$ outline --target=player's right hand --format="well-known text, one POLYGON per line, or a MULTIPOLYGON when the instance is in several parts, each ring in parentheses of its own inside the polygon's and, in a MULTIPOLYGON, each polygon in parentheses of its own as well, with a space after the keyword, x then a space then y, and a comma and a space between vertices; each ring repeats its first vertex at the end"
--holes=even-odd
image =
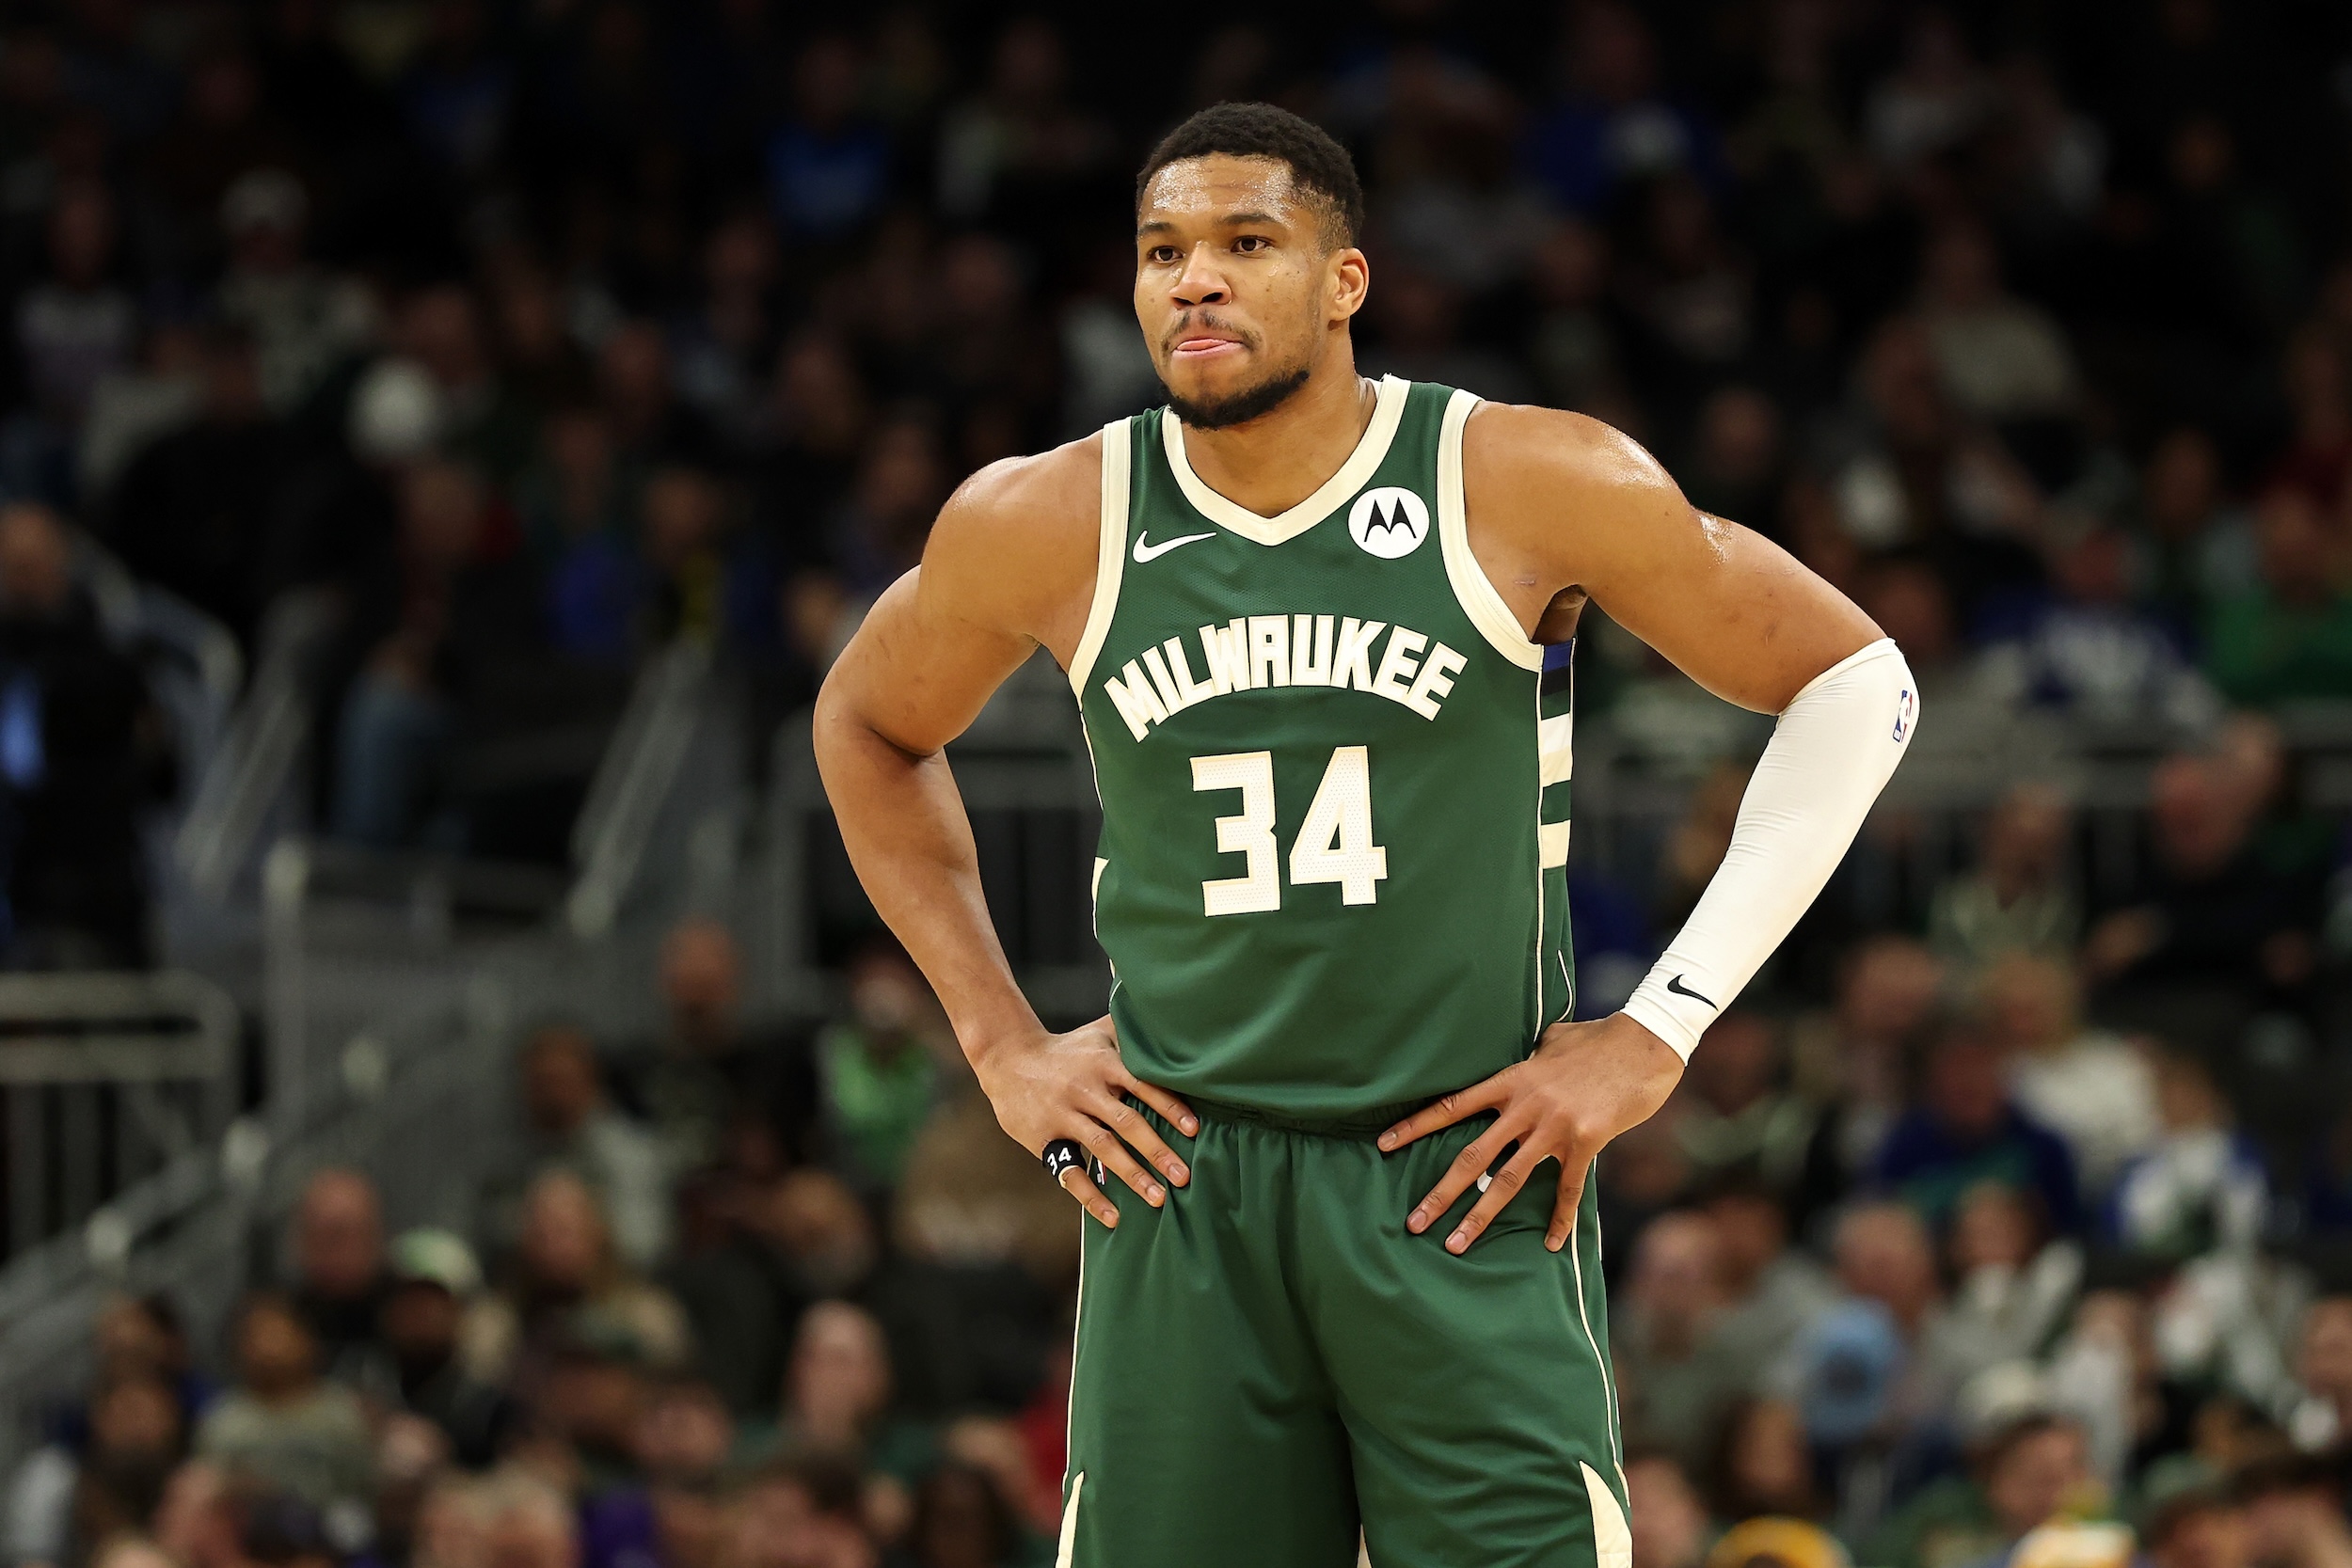
MULTIPOLYGON (((1189 1136, 1198 1133, 1199 1119, 1179 1098, 1133 1077, 1120 1059, 1113 1022, 1106 1016, 1064 1035, 1043 1033, 1001 1039, 971 1053, 976 1073, 1005 1131, 1028 1152, 1041 1158, 1045 1144, 1057 1138, 1073 1138, 1151 1205, 1161 1207, 1167 1196, 1155 1170, 1175 1187, 1189 1181, 1188 1168, 1123 1097, 1134 1096, 1189 1136)), ((1118 1208, 1081 1167, 1062 1172, 1059 1184, 1107 1228, 1118 1226, 1118 1208)))

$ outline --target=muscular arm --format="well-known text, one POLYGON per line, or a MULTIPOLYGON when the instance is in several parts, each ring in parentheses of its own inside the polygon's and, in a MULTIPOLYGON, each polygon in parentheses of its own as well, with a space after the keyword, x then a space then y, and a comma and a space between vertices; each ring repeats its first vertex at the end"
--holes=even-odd
MULTIPOLYGON (((827 676, 817 705, 813 734, 818 764, 852 863, 878 911, 930 981, 1009 1132, 1035 1153, 1052 1137, 1076 1137, 1152 1202, 1158 1188, 1108 1132, 1112 1128, 1178 1183, 1186 1179, 1181 1163, 1118 1096, 1136 1093, 1181 1126, 1190 1118, 1182 1102, 1124 1074, 1106 1020, 1067 1036, 1049 1036, 1014 980, 986 910, 970 824, 944 752, 1013 671, 1043 644, 1066 666, 1083 630, 1094 581, 1100 472, 1099 436, 1036 457, 997 464, 966 481, 937 518, 921 564, 884 592, 827 676)), ((1116 1224, 1116 1210, 1079 1171, 1062 1180, 1106 1224, 1116 1224)))
POLYGON ((1483 404, 1468 421, 1464 450, 1466 500, 1473 549, 1501 594, 1539 641, 1564 641, 1586 597, 1712 693, 1753 711, 1779 713, 1808 681, 1883 634, 1855 605, 1780 547, 1740 525, 1695 511, 1656 459, 1621 432, 1581 416, 1539 408, 1483 404))
POLYGON ((1498 1115, 1406 1219, 1415 1233, 1433 1226, 1511 1146, 1518 1147, 1445 1243, 1464 1251, 1545 1159, 1560 1161, 1559 1192, 1546 1244, 1557 1249, 1569 1239, 1590 1162, 1613 1137, 1650 1117, 1666 1100, 1701 1033, 1781 941, 1834 869, 1907 742, 1916 702, 1899 655, 1858 608, 1776 546, 1737 525, 1695 512, 1659 465, 1632 440, 1588 419, 1539 409, 1489 406, 1475 411, 1465 432, 1464 472, 1470 545, 1487 577, 1531 637, 1549 643, 1567 637, 1587 597, 1719 697, 1782 719, 1746 792, 1729 851, 1686 927, 1621 1011, 1605 1020, 1552 1025, 1528 1059, 1400 1123, 1381 1138, 1391 1148, 1483 1110, 1498 1115))

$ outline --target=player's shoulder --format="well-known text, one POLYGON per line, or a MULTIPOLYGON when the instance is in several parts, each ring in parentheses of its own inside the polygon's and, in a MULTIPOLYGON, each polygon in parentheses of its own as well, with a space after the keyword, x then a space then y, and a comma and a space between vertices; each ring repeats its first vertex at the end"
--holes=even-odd
POLYGON ((1099 516, 1103 436, 1096 431, 1040 453, 1002 459, 983 467, 962 482, 941 511, 933 536, 944 531, 1000 547, 1028 540, 1041 543, 1077 531, 1090 542, 1099 516))
POLYGON ((1598 498, 1599 492, 1651 489, 1674 484, 1662 466, 1631 436, 1599 420, 1575 412, 1534 405, 1482 402, 1471 413, 1464 430, 1463 457, 1466 480, 1476 488, 1507 495, 1525 488, 1557 505, 1564 489, 1598 498))
POLYGON ((1098 432, 1038 454, 993 462, 965 480, 938 514, 924 548, 922 578, 927 596, 946 595, 963 607, 962 614, 1049 641, 1074 604, 1081 618, 1095 580, 1100 513, 1102 436, 1098 432))

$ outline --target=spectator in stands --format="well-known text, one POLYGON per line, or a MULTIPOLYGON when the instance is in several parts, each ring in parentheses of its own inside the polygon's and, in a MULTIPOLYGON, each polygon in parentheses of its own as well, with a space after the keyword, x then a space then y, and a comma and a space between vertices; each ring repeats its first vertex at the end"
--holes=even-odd
POLYGON ((237 177, 220 199, 219 217, 230 258, 217 295, 220 316, 253 344, 258 392, 269 414, 281 419, 294 416, 347 359, 362 351, 376 331, 376 302, 361 284, 316 266, 305 255, 310 199, 300 179, 278 167, 254 167, 237 177))
POLYGON ((2153 1070, 2141 1048, 2111 1033, 2087 1026, 2080 1015, 2079 983, 2070 966, 2018 952, 1999 960, 1983 979, 1987 1021, 2001 1048, 2010 1053, 2007 1077, 2021 1110, 2068 1141, 2087 1196, 2094 1200, 2106 1192, 2123 1164, 2153 1145, 2160 1129, 2153 1070))
POLYGON ((434 1424, 444 1436, 450 1455, 460 1466, 478 1470, 494 1463, 520 1424, 523 1413, 503 1388, 472 1376, 461 1356, 461 1336, 469 1310, 477 1299, 483 1282, 471 1250, 461 1238, 445 1231, 420 1228, 400 1235, 390 1249, 389 1281, 381 1306, 381 1330, 400 1406, 434 1424))
POLYGON ((575 1513, 561 1491, 525 1474, 503 1474, 485 1484, 480 1502, 481 1544, 485 1560, 518 1568, 572 1568, 580 1561, 580 1531, 575 1513))
POLYGON ((2049 784, 2029 780, 2008 787, 1986 822, 1976 869, 1944 881, 1935 892, 1930 922, 1931 942, 1942 958, 1969 969, 1979 969, 2009 952, 2024 952, 2058 961, 2071 957, 2080 936, 2083 917, 2070 865, 2074 814, 2063 793, 2049 784))
POLYGON ((724 925, 700 917, 684 920, 666 936, 660 953, 660 983, 668 1014, 660 1037, 624 1048, 612 1060, 615 1093, 628 1111, 650 1125, 675 1172, 698 1171, 719 1161, 731 1144, 747 1136, 791 1159, 808 1156, 817 1104, 813 1069, 805 1053, 778 1038, 749 1034, 743 1026, 739 948, 724 925))
POLYGON ((937 157, 939 207, 951 217, 968 220, 985 215, 1017 223, 1024 214, 1053 209, 1103 166, 1111 148, 1106 126, 1072 100, 1067 45, 1053 23, 1028 16, 1006 24, 994 40, 983 89, 947 110, 942 120, 937 157))
MULTIPOLYGON (((934 515, 946 492, 946 464, 934 420, 918 407, 899 411, 877 424, 867 440, 855 481, 844 504, 824 524, 827 552, 849 601, 850 629, 863 616, 864 607, 917 561, 934 515)), ((848 628, 808 639, 820 644, 836 646, 847 640, 848 628)))
POLYGON ((906 1546, 918 1568, 989 1568, 1015 1562, 1027 1543, 1018 1518, 986 1471, 962 1464, 946 1464, 930 1473, 916 1489, 906 1546))
POLYGON ((2246 1507, 2232 1488, 2201 1463, 2194 1465, 2180 1481, 2145 1500, 2139 1534, 2141 1544, 2154 1568, 2250 1568, 2253 1560, 2246 1507))
POLYGON ((72 182, 57 191, 45 221, 46 277, 18 295, 12 322, 18 385, 30 406, 18 416, 8 479, 10 491, 63 501, 70 492, 66 463, 91 393, 103 376, 130 363, 139 338, 139 310, 134 296, 118 277, 119 219, 116 201, 103 184, 93 181, 72 182))
POLYGON ((539 578, 550 644, 561 654, 589 663, 622 664, 634 654, 640 630, 643 565, 638 558, 628 500, 615 465, 609 424, 593 404, 556 407, 542 420, 538 459, 516 482, 524 541, 539 578))
POLYGON ((118 1533, 103 1541, 89 1556, 89 1568, 177 1568, 176 1561, 154 1542, 141 1533, 127 1531, 118 1533))
POLYGON ((293 1299, 317 1338, 323 1374, 358 1387, 370 1387, 380 1381, 384 1354, 380 1317, 392 1282, 387 1273, 380 1203, 373 1183, 363 1174, 345 1167, 331 1167, 316 1172, 306 1184, 292 1225, 293 1299))
POLYGON ((1780 1197, 1751 1169, 1735 1169, 1719 1174, 1704 1190, 1704 1212, 1714 1227, 1724 1300, 1708 1335, 1736 1366, 1755 1371, 1780 1364, 1805 1331, 1834 1301, 1836 1291, 1825 1271, 1808 1255, 1791 1247, 1788 1213, 1780 1197))
POLYGON ((2309 1459, 2282 1459, 2252 1468, 2239 1479, 2238 1493, 2245 1500, 2250 1557, 2254 1562, 2284 1568, 2336 1568, 2352 1560, 2352 1527, 2348 1527, 2339 1481, 2332 1466, 2316 1457, 2309 1459))
POLYGON ((537 435, 535 413, 508 394, 491 356, 477 299, 469 287, 444 283, 421 289, 402 303, 390 335, 402 354, 424 369, 437 385, 447 418, 440 435, 447 455, 492 482, 501 485, 513 479, 537 435))
MULTIPOLYGON (((441 799, 443 767, 468 698, 501 659, 514 657, 535 641, 528 591, 513 562, 486 560, 484 536, 490 499, 479 476, 452 461, 420 462, 401 478, 398 557, 366 585, 367 597, 354 616, 356 640, 369 650, 339 718, 336 744, 334 822, 338 835, 375 847, 397 847, 413 841, 441 799)), ((463 827, 445 818, 430 824, 432 833, 453 847, 462 846, 463 827)))
POLYGON ((609 1220, 616 1251, 630 1268, 648 1271, 665 1259, 671 1244, 674 1188, 663 1152, 651 1134, 612 1109, 606 1099, 601 1066, 591 1038, 578 1023, 558 1021, 542 1025, 528 1038, 521 1055, 522 1103, 530 1140, 527 1151, 531 1175, 550 1168, 569 1169, 582 1178, 596 1194, 609 1220))
POLYGON ((2256 1148, 2233 1129, 2231 1109, 2203 1063, 2185 1051, 2166 1048, 2155 1056, 2156 1090, 2163 1132, 2150 1152, 2126 1166, 2117 1181, 2111 1204, 2112 1228, 2118 1242, 2135 1250, 2178 1260, 2214 1248, 2241 1256, 2258 1243, 2269 1207, 2264 1164, 2256 1148))
POLYGON ((373 1494, 373 1457, 364 1412, 355 1393, 320 1376, 320 1346, 306 1318, 286 1296, 262 1291, 247 1297, 237 1314, 235 1334, 238 1383, 209 1410, 196 1434, 196 1452, 233 1476, 261 1487, 282 1491, 317 1509, 365 1503, 373 1494))
POLYGON ((665 1540, 681 1523, 715 1525, 696 1517, 723 1472, 734 1440, 734 1424, 713 1387, 694 1378, 674 1377, 658 1381, 646 1390, 628 1443, 637 1478, 590 1499, 582 1517, 584 1565, 608 1567, 632 1559, 665 1562, 665 1540))
POLYGON ((2181 425, 2159 437, 2142 468, 2137 517, 2153 555, 2154 602, 2184 626, 2197 626, 2208 605, 2257 589, 2260 579, 2258 549, 2251 515, 2225 496, 2222 458, 2211 433, 2193 425, 2181 425))
POLYGON ((2300 489, 2281 485, 2263 495, 2255 522, 2260 583, 2215 603, 2204 622, 2205 669, 2217 687, 2233 702, 2262 708, 2297 698, 2322 698, 2352 692, 2352 599, 2344 594, 2342 546, 2319 501, 2300 489))
POLYGON ((2132 542, 2120 527, 2071 515, 2053 520, 2044 548, 2052 592, 2025 607, 1978 657, 1976 678, 1987 697, 2013 707, 2038 706, 2077 720, 2115 725, 2149 726, 2182 735, 2208 728, 2219 715, 2220 700, 2193 664, 2178 632, 2136 600, 2132 542))
POLYGON ((936 1462, 936 1440, 929 1429, 893 1415, 893 1373, 882 1327, 867 1310, 842 1301, 823 1301, 803 1313, 795 1338, 779 1407, 771 1424, 746 1424, 742 1447, 751 1456, 771 1452, 819 1455, 855 1464, 909 1486, 936 1462))
POLYGON ((965 1266, 1014 1261, 1038 1282, 1057 1291, 1075 1280, 1079 1241, 1030 1176, 1033 1159, 1004 1132, 960 1055, 942 1071, 949 1085, 911 1145, 897 1189, 891 1228, 896 1246, 910 1259, 965 1266))
POLYGON ((707 1179, 687 1190, 690 1206, 699 1199, 712 1212, 707 1224, 687 1226, 685 1254, 662 1273, 663 1284, 675 1293, 690 1323, 699 1372, 716 1388, 728 1410, 739 1417, 769 1410, 783 1378, 790 1335, 814 1292, 793 1259, 780 1218, 786 1207, 783 1180, 707 1179))
POLYGON ((159 795, 168 765, 166 735, 137 663, 109 641, 90 596, 72 580, 70 541, 58 514, 36 501, 0 505, 0 849, 7 859, 8 962, 18 968, 142 967, 150 952, 146 879, 139 832, 141 811, 159 795))
POLYGON ((711 442, 705 424, 691 407, 680 403, 675 395, 666 341, 659 327, 648 321, 620 323, 605 339, 598 355, 597 380, 602 401, 624 467, 640 476, 665 465, 699 466, 710 458, 711 442))
POLYGON ((236 328, 222 327, 206 334, 202 362, 203 397, 196 421, 153 441, 131 462, 109 501, 103 537, 134 573, 216 617, 249 649, 280 568, 270 531, 277 497, 293 457, 288 435, 263 404, 253 343, 236 328))
POLYGON ((44 1444, 20 1465, 7 1486, 5 1551, 14 1568, 66 1568, 119 1532, 145 1532, 151 1524, 167 1480, 184 1449, 188 1431, 171 1386, 151 1373, 131 1371, 100 1386, 90 1401, 87 1442, 80 1452, 61 1441, 44 1444))
POLYGON ((1839 1218, 1832 1244, 1840 1299, 1809 1324, 1772 1380, 1797 1402, 1833 1489, 1841 1532, 1864 1531, 1875 1521, 1889 1485, 1900 1486, 1937 1467, 1947 1447, 1949 1408, 1961 1371, 1944 1344, 1947 1310, 1930 1237, 1916 1212, 1900 1203, 1876 1202, 1851 1208, 1839 1218))
POLYGON ((2069 1235, 2050 1236, 2039 1205, 2030 1196, 1998 1180, 1983 1180, 1964 1191, 1953 1213, 1947 1248, 1949 1274, 1954 1283, 1940 1336, 1945 1359, 1961 1381, 2000 1367, 2031 1362, 2058 1334, 2074 1305, 2085 1272, 2082 1249, 2069 1235))
POLYGON ((863 1490, 856 1470, 831 1459, 818 1458, 796 1463, 765 1465, 739 1483, 730 1499, 717 1557, 722 1568, 879 1568, 881 1560, 866 1523, 863 1490))
POLYGON ((741 648, 768 641, 770 575, 750 541, 732 527, 732 494, 708 469, 671 463, 654 470, 643 488, 640 553, 647 578, 644 626, 647 640, 658 646, 675 640, 741 648))
POLYGON ((871 943, 850 963, 849 1017, 828 1026, 817 1039, 818 1065, 829 1137, 855 1177, 884 1190, 898 1185, 917 1134, 932 1110, 940 1074, 937 1057, 958 1050, 951 1031, 923 975, 893 940, 882 939, 871 943))
POLYGON ((502 1291, 473 1303, 462 1332, 466 1368, 478 1380, 514 1389, 528 1402, 540 1393, 559 1352, 568 1345, 610 1346, 647 1369, 669 1370, 684 1365, 692 1351, 687 1323, 675 1299, 630 1271, 616 1254, 594 1193, 579 1175, 559 1168, 537 1177, 525 1195, 513 1274, 502 1291))
POLYGON ((1966 1477, 1948 1477, 1919 1493, 1863 1549, 1862 1560, 1900 1568, 1924 1568, 1992 1559, 2005 1553, 2029 1530, 2054 1517, 2062 1508, 2086 1502, 2091 1483, 2083 1434, 2076 1424, 2046 1413, 2034 1411, 2010 1419, 1977 1444, 1966 1477))
POLYGON ((2293 991, 2309 980, 2312 967, 2311 891, 2265 865, 2249 843, 2258 802, 2249 797, 2241 777, 2223 757, 2188 753, 2167 758, 2151 780, 2152 856, 2134 888, 2093 926, 2084 948, 2085 966, 2093 978, 2165 993, 2167 1011, 2185 1005, 2225 1009, 2249 1006, 2269 987, 2293 991))
POLYGON ((2075 369, 2062 332, 2045 312, 2016 298, 2004 289, 1999 256, 1990 233, 1964 220, 1947 226, 1929 243, 1921 270, 1921 314, 1942 386, 1956 407, 1968 416, 1999 424, 2058 420, 2072 413, 2077 393, 2075 369))
POLYGON ((1710 182, 1721 174, 1714 128, 1695 107, 1676 101, 1659 84, 1656 40, 1640 14, 1629 5, 1601 4, 1578 8, 1560 54, 1565 78, 1560 102, 1531 127, 1527 154, 1536 174, 1565 209, 1581 214, 1599 214, 1623 185, 1677 169, 1693 169, 1710 182))
POLYGON ((2352 1297, 2337 1293, 2313 1303, 2302 1318, 2296 1355, 2296 1401, 2287 1416, 2288 1435, 2306 1452, 2323 1452, 2334 1448, 2352 1431, 2352 1297))
POLYGON ((837 34, 826 34, 809 42, 801 52, 792 73, 791 112, 771 131, 764 150, 767 186, 775 217, 788 234, 830 240, 854 231, 880 209, 888 193, 892 150, 885 130, 860 112, 862 61, 852 40, 837 34))
POLYGON ((1737 1361, 1712 1331, 1723 1306, 1723 1252, 1712 1221, 1700 1212, 1683 1211, 1661 1215, 1642 1231, 1622 1299, 1628 1309, 1612 1326, 1612 1354, 1620 1382, 1621 1418, 1632 1444, 1671 1453, 1688 1473, 1702 1468, 1724 1416, 1742 1391, 1756 1368, 1737 1361))
POLYGON ((1668 1454, 1636 1452, 1625 1460, 1625 1483, 1630 1506, 1629 1519, 1632 1568, 1697 1568, 1706 1547, 1709 1523, 1705 1503, 1683 1466, 1668 1454))
POLYGON ((1945 969, 1923 945, 1908 938, 1886 934, 1863 940, 1844 959, 1836 1013, 1826 1029, 1815 1028, 1799 1039, 1793 1061, 1800 1085, 1827 1104, 1809 1146, 1794 1219, 1801 1232, 1874 1171, 1883 1144, 1901 1112, 1910 1060, 1939 1016, 1945 982, 1945 969))
POLYGON ((1825 1515, 1801 1412, 1785 1399, 1747 1398, 1733 1406, 1724 1416, 1711 1470, 1709 1495, 1715 1519, 1737 1521, 1763 1516, 1817 1521, 1825 1515))
POLYGON ((2077 1177, 2072 1153, 2058 1136, 2018 1108, 2005 1084, 2000 1048, 1978 1024, 1961 1023, 1948 1027, 1929 1055, 1920 1100, 1891 1130, 1877 1163, 1877 1178, 1939 1227, 1951 1219, 1964 1192, 1982 1180, 2003 1181, 2030 1196, 2058 1229, 2072 1231, 2079 1218, 2077 1177))
POLYGON ((1693 1056, 1685 1094, 1692 1103, 1677 1131, 1694 1168, 1702 1179, 1725 1170, 1747 1168, 1777 1192, 1791 1189, 1801 1169, 1817 1114, 1814 1108, 1782 1085, 1782 1055, 1775 1027, 1759 1013, 1737 1008, 1708 1027, 1701 1051, 1693 1056))
POLYGON ((217 1392, 215 1383, 194 1366, 193 1351, 180 1311, 168 1296, 159 1293, 137 1297, 119 1295, 107 1299, 93 1323, 96 1383, 103 1384, 135 1378, 161 1378, 172 1390, 179 1405, 183 1428, 191 1428, 217 1392))
POLYGON ((230 1477, 216 1465, 199 1460, 182 1465, 167 1483, 154 1521, 155 1538, 174 1560, 187 1568, 246 1568, 250 1561, 244 1550, 241 1521, 230 1477))

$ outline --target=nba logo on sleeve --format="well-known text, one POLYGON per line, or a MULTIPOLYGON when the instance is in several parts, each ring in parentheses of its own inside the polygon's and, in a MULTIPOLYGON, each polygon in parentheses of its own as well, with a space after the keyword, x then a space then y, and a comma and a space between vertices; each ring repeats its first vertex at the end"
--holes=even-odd
POLYGON ((1359 546, 1378 558, 1393 560, 1408 555, 1421 545, 1429 532, 1429 515, 1423 499, 1412 491, 1393 486, 1369 490, 1357 499, 1348 515, 1349 533, 1359 546))
POLYGON ((1916 699, 1909 689, 1905 689, 1900 692, 1891 738, 1898 742, 1903 741, 1915 718, 1917 707, 1916 699))

